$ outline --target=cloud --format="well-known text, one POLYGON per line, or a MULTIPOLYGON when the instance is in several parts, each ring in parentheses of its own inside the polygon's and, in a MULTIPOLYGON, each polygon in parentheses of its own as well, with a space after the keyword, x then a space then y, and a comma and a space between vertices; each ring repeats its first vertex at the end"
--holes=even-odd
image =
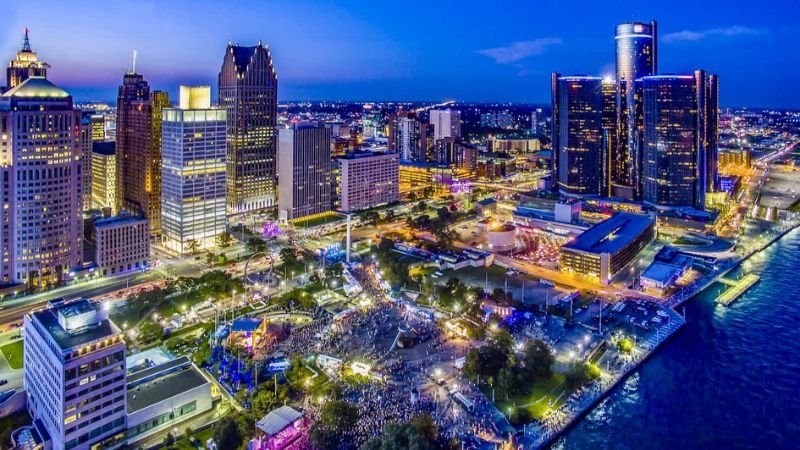
POLYGON ((699 31, 693 30, 685 30, 677 32, 665 34, 662 38, 664 42, 668 43, 686 41, 699 41, 707 38, 716 36, 729 37, 734 37, 738 36, 764 34, 763 30, 742 26, 736 25, 734 26, 699 31))
POLYGON ((551 37, 546 38, 541 38, 529 41, 520 41, 512 43, 508 46, 479 50, 476 52, 482 55, 492 58, 499 64, 506 64, 520 61, 529 57, 543 53, 548 47, 562 43, 561 38, 551 37))

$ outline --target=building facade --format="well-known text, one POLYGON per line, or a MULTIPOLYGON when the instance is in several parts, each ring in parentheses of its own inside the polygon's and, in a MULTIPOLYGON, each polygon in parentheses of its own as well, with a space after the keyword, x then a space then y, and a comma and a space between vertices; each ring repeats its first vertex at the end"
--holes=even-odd
POLYGON ((82 262, 82 239, 83 233, 82 206, 82 166, 79 139, 81 114, 74 109, 71 96, 44 78, 33 76, 0 96, 0 128, 2 132, 0 143, 0 168, 3 177, 2 202, 4 206, 0 212, 0 231, 2 246, 2 283, 23 283, 32 288, 43 288, 61 282, 68 271, 82 262))
POLYGON ((433 145, 432 125, 421 122, 415 113, 399 113, 389 117, 389 128, 388 149, 399 154, 401 161, 414 162, 421 163, 433 161, 432 149, 433 145))
POLYGON ((163 190, 162 203, 162 243, 167 250, 182 255, 214 246, 216 237, 226 229, 226 155, 228 148, 226 142, 226 128, 228 124, 225 110, 210 107, 210 86, 194 87, 180 86, 180 107, 164 109, 162 122, 164 139, 162 173, 163 190))
POLYGON ((248 47, 228 44, 218 80, 219 106, 227 113, 227 211, 232 214, 273 207, 276 203, 277 129, 277 77, 268 47, 259 42, 256 46, 248 47))
POLYGON ((553 133, 552 140, 554 161, 554 179, 562 193, 570 195, 597 195, 601 194, 604 132, 603 125, 604 96, 602 79, 597 77, 579 76, 564 77, 554 74, 553 109, 553 133))
POLYGON ((126 348, 122 333, 108 318, 108 313, 101 304, 81 299, 75 301, 50 303, 47 308, 26 314, 24 321, 24 372, 23 381, 27 397, 27 406, 36 426, 44 429, 49 436, 52 450, 85 450, 110 447, 124 438, 126 415, 126 348))
POLYGON ((705 193, 715 190, 717 175, 717 135, 716 76, 697 71, 694 75, 665 75, 644 77, 636 81, 642 99, 643 121, 641 126, 643 130, 642 146, 643 158, 643 202, 662 208, 692 207, 701 210, 705 208, 705 193))
POLYGON ((91 176, 92 188, 91 192, 92 196, 91 209, 109 210, 111 215, 116 215, 116 193, 117 181, 116 172, 117 166, 116 161, 115 142, 98 142, 93 145, 92 158, 92 178, 91 176))
POLYGON ((91 166, 92 160, 92 127, 88 114, 82 114, 80 127, 79 144, 81 155, 80 155, 82 170, 81 169, 82 177, 81 181, 82 185, 82 210, 86 210, 91 209, 92 191, 92 170, 91 166))
POLYGON ((448 109, 444 110, 438 110, 434 109, 429 111, 429 123, 433 126, 434 140, 437 140, 445 138, 457 138, 461 137, 461 124, 460 111, 448 109))
POLYGON ((149 223, 146 218, 131 216, 117 216, 98 220, 93 223, 92 237, 95 245, 95 263, 101 276, 115 275, 126 272, 143 269, 149 266, 150 254, 149 223))
POLYGON ((278 159, 279 189, 278 205, 279 219, 283 221, 318 215, 329 212, 331 208, 331 156, 332 134, 331 129, 320 124, 305 123, 296 125, 291 128, 279 130, 279 155, 278 159))
POLYGON ((621 195, 628 197, 638 197, 640 193, 638 187, 641 181, 637 176, 640 170, 638 163, 642 160, 636 140, 637 134, 636 124, 640 122, 636 116, 635 79, 657 74, 658 53, 657 42, 657 23, 652 21, 648 23, 638 22, 628 22, 617 25, 615 32, 616 52, 616 80, 618 84, 617 109, 617 133, 619 137, 612 159, 612 181, 621 195))
POLYGON ((162 186, 161 173, 162 151, 161 125, 162 109, 170 106, 167 92, 151 91, 148 83, 141 74, 126 73, 118 92, 116 127, 117 198, 116 207, 118 211, 126 210, 137 215, 142 215, 148 218, 152 235, 159 235, 161 231, 161 204, 162 186))
POLYGON ((399 201, 399 157, 397 153, 380 153, 360 152, 350 154, 336 160, 340 168, 340 200, 339 209, 344 212, 357 211, 399 201))

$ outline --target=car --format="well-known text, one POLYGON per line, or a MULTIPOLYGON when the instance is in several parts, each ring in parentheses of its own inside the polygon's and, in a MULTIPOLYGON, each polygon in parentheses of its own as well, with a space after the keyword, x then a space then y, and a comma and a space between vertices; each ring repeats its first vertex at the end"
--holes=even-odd
POLYGON ((0 386, 4 385, 8 383, 8 380, 6 379, 0 379, 0 386))

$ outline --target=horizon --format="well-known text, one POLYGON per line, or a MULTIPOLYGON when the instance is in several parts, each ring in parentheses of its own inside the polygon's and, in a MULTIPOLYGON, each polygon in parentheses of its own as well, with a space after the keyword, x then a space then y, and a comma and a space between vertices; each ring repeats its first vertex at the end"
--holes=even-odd
POLYGON ((46 1, 11 9, 0 20, 5 30, 1 57, 10 60, 21 46, 23 28, 29 28, 32 50, 52 66, 47 77, 72 94, 76 101, 114 103, 118 86, 135 50, 138 54, 137 69, 153 88, 175 94, 180 84, 209 85, 216 91, 216 80, 227 41, 253 46, 259 39, 270 47, 280 84, 278 92, 280 103, 307 101, 380 102, 437 102, 448 98, 460 103, 510 103, 524 105, 550 105, 549 73, 606 75, 614 73, 614 26, 625 21, 659 21, 659 73, 685 73, 700 68, 720 76, 720 105, 733 108, 796 110, 800 100, 800 90, 786 90, 800 66, 800 56, 790 48, 800 37, 793 0, 780 0, 766 8, 737 0, 735 5, 718 0, 702 5, 680 0, 667 12, 651 5, 624 2, 612 12, 600 5, 588 4, 576 11, 550 1, 535 5, 514 1, 504 8, 484 8, 480 2, 443 2, 418 10, 398 9, 396 2, 372 5, 352 0, 333 4, 308 1, 259 3, 252 0, 232 3, 175 1, 165 5, 150 1, 85 2, 67 7, 60 2, 46 1), (152 18, 142 28, 142 17, 152 18), (104 11, 103 19, 97 19, 98 10, 104 11))

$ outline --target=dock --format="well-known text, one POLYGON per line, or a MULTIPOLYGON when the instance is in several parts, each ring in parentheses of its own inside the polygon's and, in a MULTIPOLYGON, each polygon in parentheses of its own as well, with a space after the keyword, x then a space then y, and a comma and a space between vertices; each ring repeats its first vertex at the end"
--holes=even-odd
POLYGON ((717 302, 725 306, 728 306, 736 300, 760 280, 760 276, 752 273, 746 275, 737 281, 734 281, 722 278, 719 280, 730 287, 717 298, 717 302))

